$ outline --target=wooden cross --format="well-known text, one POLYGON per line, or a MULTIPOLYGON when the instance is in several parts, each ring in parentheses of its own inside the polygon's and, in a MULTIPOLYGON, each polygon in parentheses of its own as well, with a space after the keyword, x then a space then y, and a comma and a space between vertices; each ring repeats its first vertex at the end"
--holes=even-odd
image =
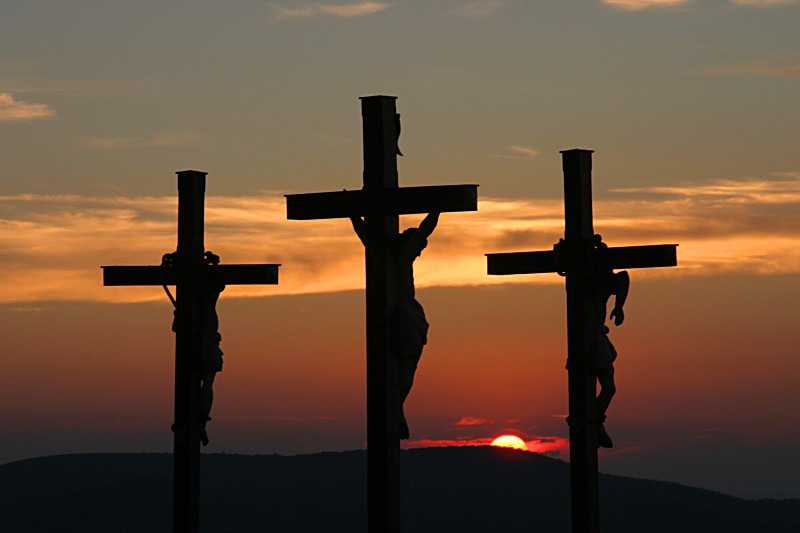
POLYGON ((206 173, 195 171, 177 172, 179 197, 178 216, 178 242, 174 260, 169 266, 103 266, 104 286, 176 286, 176 344, 174 428, 190 428, 174 432, 173 530, 177 533, 193 533, 199 531, 199 475, 201 419, 202 415, 201 388, 201 360, 203 329, 203 295, 205 287, 239 284, 278 284, 278 264, 242 264, 220 265, 209 264, 205 257, 204 236, 204 198, 206 173))
MULTIPOLYGON (((569 150, 563 152, 565 216, 565 238, 553 251, 487 254, 489 275, 502 275, 559 272, 566 275, 568 342, 568 370, 572 512, 572 531, 581 533, 598 531, 598 425, 596 405, 596 378, 593 368, 593 355, 590 350, 596 322, 594 279, 592 268, 594 231, 593 226, 591 186, 591 150, 569 150)), ((677 266, 676 244, 660 245, 607 248, 606 258, 612 269, 677 266)))
POLYGON ((399 188, 398 184, 397 163, 399 124, 396 112, 396 98, 389 96, 362 97, 364 173, 362 190, 287 195, 287 214, 289 219, 309 219, 365 217, 367 374, 368 502, 369 532, 399 532, 400 526, 399 433, 398 392, 397 388, 396 325, 392 319, 397 303, 397 273, 391 248, 398 235, 398 215, 436 212, 477 211, 477 185, 460 185, 399 188))

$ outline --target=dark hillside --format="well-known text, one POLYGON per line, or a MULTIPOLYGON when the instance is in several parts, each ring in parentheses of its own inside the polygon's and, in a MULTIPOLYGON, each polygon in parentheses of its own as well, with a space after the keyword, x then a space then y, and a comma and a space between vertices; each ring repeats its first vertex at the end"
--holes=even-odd
MULTIPOLYGON (((403 528, 409 532, 438 532, 535 531, 551 532, 569 531, 569 469, 566 463, 531 453, 484 447, 419 449, 403 452, 403 528)), ((45 457, 0 466, 0 532, 167 532, 171 530, 171 456, 163 454, 97 454, 45 457)), ((354 532, 366 530, 366 454, 362 451, 292 456, 205 455, 202 460, 202 523, 204 532, 354 532)), ((601 479, 601 514, 604 532, 707 532, 800 531, 800 500, 751 501, 670 483, 603 475, 601 479)))

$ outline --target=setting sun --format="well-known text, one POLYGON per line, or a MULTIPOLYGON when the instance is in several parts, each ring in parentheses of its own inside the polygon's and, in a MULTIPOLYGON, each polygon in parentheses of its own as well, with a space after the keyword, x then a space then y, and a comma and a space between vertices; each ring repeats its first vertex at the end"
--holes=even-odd
POLYGON ((511 448, 516 449, 528 451, 527 444, 520 438, 516 436, 512 435, 504 435, 499 437, 492 441, 491 446, 511 448))

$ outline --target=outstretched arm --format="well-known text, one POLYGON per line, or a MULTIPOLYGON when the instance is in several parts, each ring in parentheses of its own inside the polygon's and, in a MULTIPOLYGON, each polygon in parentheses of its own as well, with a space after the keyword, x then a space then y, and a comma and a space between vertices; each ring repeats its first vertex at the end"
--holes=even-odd
POLYGON ((416 257, 426 245, 427 239, 433 232, 438 222, 439 213, 435 212, 427 215, 418 228, 418 231, 415 232, 403 246, 404 253, 410 254, 411 259, 412 258, 416 257))
POLYGON ((419 227, 419 233, 423 239, 427 239, 432 233, 436 227, 440 213, 436 212, 428 214, 422 222, 419 227))
POLYGON ((366 246, 366 229, 364 220, 360 217, 350 217, 351 222, 355 231, 362 243, 366 246))
POLYGON ((613 275, 613 285, 615 297, 615 304, 613 309, 610 314, 610 318, 614 318, 614 324, 618 326, 622 324, 624 320, 624 316, 623 307, 628 295, 630 283, 630 279, 627 271, 622 271, 613 275))

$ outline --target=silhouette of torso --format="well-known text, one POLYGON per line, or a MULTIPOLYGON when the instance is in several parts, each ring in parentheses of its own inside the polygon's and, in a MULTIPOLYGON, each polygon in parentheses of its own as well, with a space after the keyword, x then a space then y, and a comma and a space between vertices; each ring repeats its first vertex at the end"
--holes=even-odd
POLYGON ((211 284, 203 288, 203 322, 202 363, 204 373, 213 372, 221 372, 223 364, 222 356, 224 354, 220 348, 221 336, 219 332, 219 322, 218 315, 216 311, 216 305, 220 294, 225 288, 225 284, 211 284))
POLYGON ((413 263, 428 243, 425 238, 419 236, 417 232, 411 232, 411 234, 401 235, 397 237, 394 253, 396 258, 398 290, 398 313, 399 337, 398 341, 401 349, 408 349, 414 351, 420 350, 427 342, 428 323, 421 305, 415 298, 415 288, 413 268, 413 263))

